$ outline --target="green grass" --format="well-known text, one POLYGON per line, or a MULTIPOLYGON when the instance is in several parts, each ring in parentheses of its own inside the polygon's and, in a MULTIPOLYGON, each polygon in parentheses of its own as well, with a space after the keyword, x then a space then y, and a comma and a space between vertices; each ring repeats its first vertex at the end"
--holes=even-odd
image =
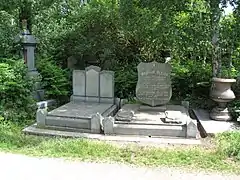
MULTIPOLYGON (((202 169, 208 170, 232 172, 240 174, 240 162, 235 158, 228 158, 231 157, 237 157, 236 153, 229 153, 232 152, 239 151, 239 144, 234 148, 226 140, 233 134, 225 134, 217 138, 218 143, 221 145, 216 148, 203 148, 197 147, 185 148, 181 147, 177 148, 155 148, 131 146, 120 147, 99 141, 94 141, 83 139, 75 139, 55 138, 25 135, 21 133, 22 127, 14 125, 8 125, 0 124, 0 150, 7 152, 20 153, 28 155, 39 156, 72 158, 80 160, 95 161, 110 161, 128 163, 137 165, 157 166, 163 166, 180 167, 197 170, 202 169)), ((235 133, 231 140, 234 141, 240 137, 240 133, 235 133)))

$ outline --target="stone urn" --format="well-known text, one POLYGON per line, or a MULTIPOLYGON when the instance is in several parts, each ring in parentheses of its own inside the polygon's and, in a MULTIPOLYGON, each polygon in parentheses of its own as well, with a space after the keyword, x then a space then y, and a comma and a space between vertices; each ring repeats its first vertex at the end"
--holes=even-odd
POLYGON ((212 110, 210 113, 210 118, 214 120, 223 121, 228 121, 232 119, 227 107, 227 103, 230 102, 235 99, 235 97, 234 93, 231 88, 232 84, 236 82, 236 80, 234 79, 215 78, 214 78, 212 80, 212 86, 210 92, 210 98, 214 101, 218 103, 218 106, 212 109, 212 110))

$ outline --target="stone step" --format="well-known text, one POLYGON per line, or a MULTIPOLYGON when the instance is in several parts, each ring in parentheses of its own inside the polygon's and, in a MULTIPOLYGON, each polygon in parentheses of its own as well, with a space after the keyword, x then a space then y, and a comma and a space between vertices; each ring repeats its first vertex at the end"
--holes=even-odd
POLYGON ((114 124, 113 129, 114 134, 123 135, 131 135, 150 136, 160 136, 179 137, 186 137, 186 132, 187 130, 186 125, 179 126, 179 125, 174 126, 162 125, 148 125, 130 124, 114 124))
POLYGON ((55 126, 45 126, 44 129, 54 130, 59 131, 67 132, 71 132, 86 133, 91 133, 91 130, 90 129, 86 129, 74 128, 67 127, 55 126))
POLYGON ((68 117, 53 116, 49 116, 49 114, 46 118, 46 126, 51 126, 66 127, 73 128, 86 129, 90 129, 91 125, 91 123, 90 119, 84 119, 68 117))
POLYGON ((117 124, 121 124, 136 125, 156 125, 163 126, 161 125, 168 126, 183 126, 185 124, 187 123, 176 124, 178 123, 163 123, 160 119, 159 121, 149 120, 140 120, 126 121, 128 120, 124 121, 121 121, 115 120, 115 122, 113 123, 117 124))

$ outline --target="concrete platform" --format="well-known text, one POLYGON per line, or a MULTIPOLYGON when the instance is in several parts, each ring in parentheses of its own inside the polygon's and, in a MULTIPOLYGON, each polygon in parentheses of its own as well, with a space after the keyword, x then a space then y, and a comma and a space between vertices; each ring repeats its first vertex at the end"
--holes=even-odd
POLYGON ((209 114, 210 113, 206 110, 200 109, 193 109, 193 113, 194 113, 202 128, 205 134, 208 135, 213 136, 219 133, 222 133, 228 131, 240 130, 240 126, 237 122, 227 121, 217 121, 210 119, 209 114))
POLYGON ((143 136, 136 136, 130 135, 132 136, 122 135, 107 135, 101 134, 85 133, 78 131, 78 132, 70 128, 68 129, 65 128, 61 130, 44 129, 38 128, 37 129, 36 124, 32 124, 34 125, 28 127, 23 130, 24 133, 28 134, 46 136, 56 136, 68 138, 68 137, 79 138, 84 138, 96 140, 109 141, 125 143, 138 143, 141 145, 146 145, 153 146, 173 144, 174 145, 201 145, 202 143, 200 139, 189 139, 183 138, 163 137, 159 137, 151 136, 153 137, 143 136))
POLYGON ((109 120, 109 124, 113 124, 110 126, 104 127, 104 134, 123 135, 128 135, 151 136, 161 136, 189 138, 197 138, 198 131, 197 130, 197 125, 196 120, 191 119, 186 108, 180 105, 168 105, 164 106, 164 111, 162 106, 158 107, 146 107, 143 111, 142 105, 138 104, 125 104, 118 112, 115 116, 115 119, 109 120))
POLYGON ((90 130, 91 128, 91 120, 94 115, 98 113, 102 116, 104 117, 109 116, 113 116, 114 113, 117 109, 116 105, 104 103, 96 103, 82 102, 76 103, 70 102, 48 113, 45 120, 45 125, 50 127, 53 126, 65 127, 78 129, 83 129, 90 130))

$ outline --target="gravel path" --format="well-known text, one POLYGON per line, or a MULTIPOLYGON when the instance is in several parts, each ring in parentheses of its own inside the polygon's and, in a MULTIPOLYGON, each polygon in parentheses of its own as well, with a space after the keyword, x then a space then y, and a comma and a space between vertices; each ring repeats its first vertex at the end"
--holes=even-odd
POLYGON ((240 176, 228 175, 211 174, 197 173, 188 173, 173 169, 174 168, 155 168, 157 169, 131 167, 126 165, 112 164, 102 164, 81 162, 69 161, 65 161, 62 159, 38 158, 33 157, 29 157, 22 155, 9 154, 5 153, 0 153, 0 179, 3 180, 240 180, 240 176))

